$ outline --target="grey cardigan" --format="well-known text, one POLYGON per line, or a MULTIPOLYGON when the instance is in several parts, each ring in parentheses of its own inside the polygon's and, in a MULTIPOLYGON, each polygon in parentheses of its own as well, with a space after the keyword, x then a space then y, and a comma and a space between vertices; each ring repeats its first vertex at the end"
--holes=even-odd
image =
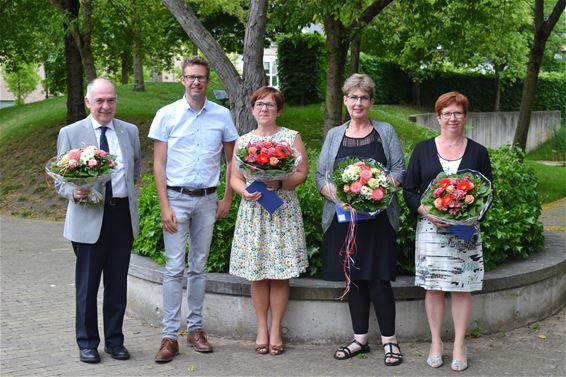
MULTIPOLYGON (((378 133, 382 141, 385 155, 387 158, 387 164, 386 168, 390 171, 391 176, 402 184, 405 172, 404 163, 404 156, 400 142, 393 127, 387 123, 375 121, 371 121, 374 128, 378 133)), ((325 140, 318 160, 315 178, 319 193, 327 183, 327 175, 331 175, 334 167, 334 163, 346 129, 350 122, 346 122, 345 124, 332 128, 328 133, 325 140)), ((389 221, 396 232, 399 227, 399 219, 400 207, 396 193, 386 211, 389 221)), ((322 221, 323 233, 329 228, 335 213, 335 204, 325 199, 323 210, 322 221)))

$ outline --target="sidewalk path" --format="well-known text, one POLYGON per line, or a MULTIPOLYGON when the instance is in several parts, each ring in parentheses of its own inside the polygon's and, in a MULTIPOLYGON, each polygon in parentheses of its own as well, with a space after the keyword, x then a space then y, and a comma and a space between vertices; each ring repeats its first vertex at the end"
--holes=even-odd
MULTIPOLYGON (((1 299, 0 322, 0 376, 281 376, 367 376, 382 375, 405 376, 454 376, 447 363, 436 371, 424 363, 428 352, 428 343, 409 343, 400 341, 406 361, 398 367, 388 368, 383 365, 383 351, 376 345, 375 324, 370 324, 374 334, 370 340, 372 349, 366 359, 355 358, 345 361, 337 361, 332 358, 332 353, 338 345, 288 344, 284 355, 276 357, 256 355, 252 343, 223 338, 211 338, 216 352, 207 355, 196 353, 181 340, 180 345, 181 354, 168 364, 157 364, 152 360, 160 342, 160 326, 142 323, 138 320, 126 317, 124 325, 126 344, 132 355, 129 361, 116 361, 101 352, 102 363, 93 365, 79 362, 74 334, 74 255, 69 242, 62 237, 62 223, 0 216, 0 293, 1 299)), ((566 308, 537 324, 504 333, 485 335, 467 342, 470 367, 461 376, 566 376, 566 308)), ((546 230, 564 232, 566 203, 564 199, 545 208, 543 219, 546 230)), ((450 361, 451 343, 445 342, 445 360, 450 361)))

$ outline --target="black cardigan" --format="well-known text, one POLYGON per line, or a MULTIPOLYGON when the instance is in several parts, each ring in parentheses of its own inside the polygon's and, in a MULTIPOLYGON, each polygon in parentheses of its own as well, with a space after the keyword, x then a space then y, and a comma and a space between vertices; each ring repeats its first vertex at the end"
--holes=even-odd
MULTIPOLYGON (((411 212, 416 215, 418 207, 421 205, 421 196, 433 179, 443 170, 439 160, 438 153, 434 138, 419 143, 415 147, 412 153, 403 185, 403 195, 406 203, 411 212)), ((491 181, 492 181, 491 165, 488 153, 486 148, 480 144, 468 138, 466 148, 458 169, 470 169, 478 171, 491 181)))

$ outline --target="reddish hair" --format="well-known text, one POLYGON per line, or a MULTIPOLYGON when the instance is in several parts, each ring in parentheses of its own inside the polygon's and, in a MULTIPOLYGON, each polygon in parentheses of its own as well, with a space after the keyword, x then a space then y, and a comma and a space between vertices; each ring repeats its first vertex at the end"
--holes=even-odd
POLYGON ((256 101, 266 97, 271 94, 276 102, 278 112, 282 110, 284 105, 284 98, 280 91, 275 88, 267 86, 263 86, 256 90, 250 97, 252 108, 255 106, 256 101))
POLYGON ((453 104, 459 105, 463 108, 463 112, 467 115, 469 103, 467 97, 460 93, 455 91, 446 93, 442 94, 437 100, 435 104, 435 111, 437 115, 440 115, 442 110, 443 109, 453 104))

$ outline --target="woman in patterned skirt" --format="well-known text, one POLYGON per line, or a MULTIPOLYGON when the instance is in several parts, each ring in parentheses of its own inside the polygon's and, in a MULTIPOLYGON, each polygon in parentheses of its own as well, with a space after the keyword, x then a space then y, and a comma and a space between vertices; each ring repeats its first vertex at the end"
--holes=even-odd
POLYGON ((426 289, 425 305, 432 341, 427 362, 433 369, 443 365, 443 345, 441 337, 444 312, 444 292, 451 292, 451 304, 455 335, 451 368, 457 372, 467 369, 467 356, 464 341, 471 314, 471 292, 482 289, 484 269, 481 239, 479 233, 470 241, 464 241, 447 230, 448 225, 428 216, 428 209, 421 204, 421 196, 433 179, 442 171, 448 174, 454 173, 462 169, 470 169, 478 171, 492 181, 491 166, 487 150, 483 146, 464 136, 464 129, 469 102, 465 96, 457 92, 451 92, 440 95, 434 107, 440 127, 440 135, 416 145, 411 157, 404 186, 404 198, 411 212, 418 216, 416 235, 415 256, 416 273, 415 284, 426 289))
POLYGON ((281 323, 287 306, 289 295, 289 279, 295 277, 307 270, 308 260, 301 210, 294 189, 306 180, 308 171, 308 163, 304 145, 298 132, 279 126, 276 121, 282 110, 284 103, 283 97, 279 91, 271 87, 263 87, 252 93, 251 102, 254 117, 259 125, 256 129, 240 137, 235 146, 235 151, 251 143, 260 141, 287 142, 300 154, 301 158, 296 171, 283 180, 265 182, 269 191, 274 191, 285 203, 271 214, 259 204, 260 192, 251 193, 245 190, 254 179, 246 176, 238 169, 234 158, 230 182, 233 189, 242 197, 236 222, 230 261, 230 274, 244 278, 251 281, 251 294, 257 321, 256 352, 260 354, 270 353, 275 356, 283 353, 284 349, 281 331, 281 323), (271 309, 271 324, 268 330, 268 313, 271 309))
POLYGON ((328 132, 318 160, 316 175, 317 187, 326 200, 323 209, 324 252, 323 257, 323 276, 325 280, 336 281, 351 279, 352 285, 347 294, 354 338, 350 343, 334 351, 334 359, 344 360, 369 351, 369 314, 372 303, 376 314, 381 335, 381 343, 385 352, 384 363, 388 366, 400 365, 403 357, 395 334, 395 301, 391 284, 396 279, 396 231, 398 231, 400 207, 395 193, 387 210, 381 212, 373 219, 358 222, 355 240, 356 250, 352 258, 353 267, 346 278, 344 270, 343 244, 348 232, 349 223, 339 223, 335 209, 335 186, 329 183, 328 178, 332 173, 337 162, 345 158, 372 159, 380 163, 390 171, 391 184, 398 187, 403 182, 404 168, 404 158, 401 145, 393 127, 389 124, 369 119, 369 111, 374 102, 375 84, 368 75, 355 74, 346 80, 343 86, 344 101, 351 120, 340 126, 335 127, 328 132))

